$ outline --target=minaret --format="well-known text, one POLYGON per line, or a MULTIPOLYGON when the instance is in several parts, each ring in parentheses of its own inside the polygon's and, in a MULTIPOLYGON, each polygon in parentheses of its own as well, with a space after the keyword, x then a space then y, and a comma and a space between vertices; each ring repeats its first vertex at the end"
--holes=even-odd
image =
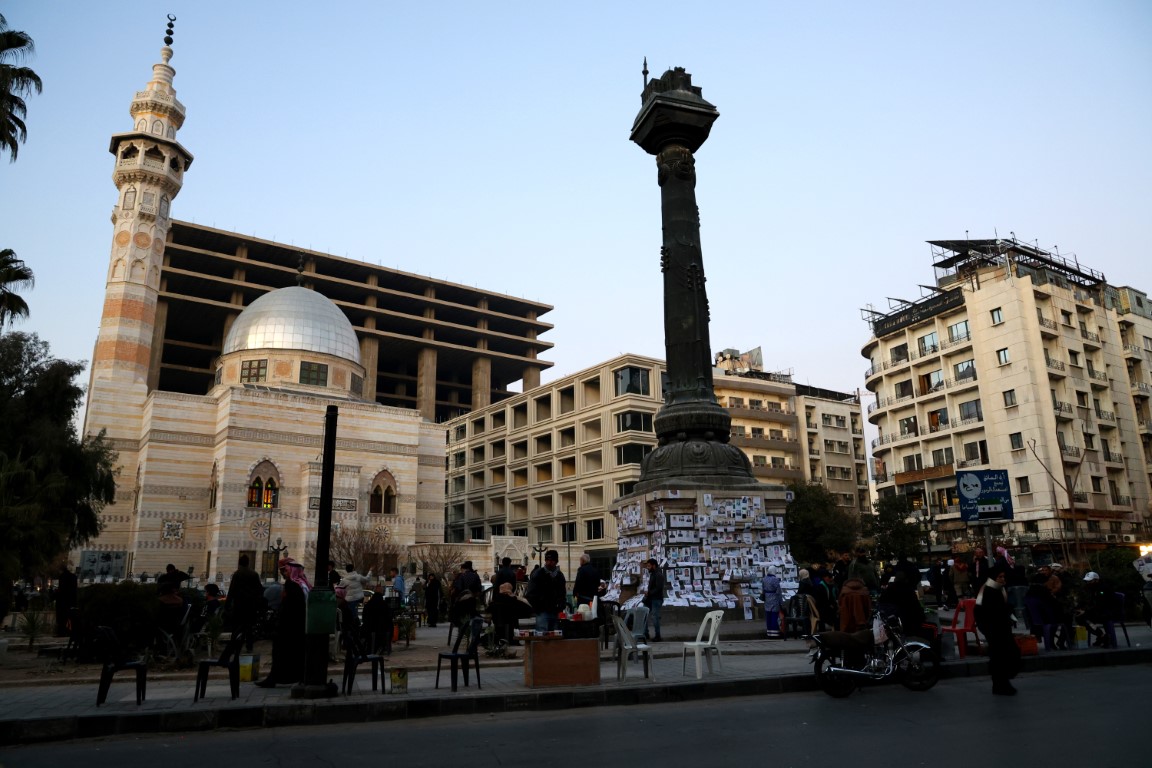
POLYGON ((667 71, 658 79, 649 80, 645 59, 642 107, 633 125, 631 139, 657 159, 663 230, 661 253, 668 388, 664 404, 654 420, 659 444, 644 460, 636 492, 644 492, 665 488, 690 488, 762 490, 743 451, 729 443, 731 419, 726 410, 717 403, 713 390, 712 359, 709 336, 709 315, 695 190, 696 179, 694 154, 709 136, 710 128, 719 115, 715 106, 703 99, 701 88, 692 85, 691 76, 681 66, 667 71))
MULTIPOLYGON (((118 450, 124 446, 118 440, 137 441, 144 397, 155 387, 163 332, 162 320, 158 326, 158 299, 165 240, 170 224, 170 204, 182 187, 184 174, 194 158, 175 138, 185 119, 185 107, 176 99, 173 81, 175 70, 169 65, 175 16, 169 16, 160 63, 154 64, 152 79, 135 96, 129 109, 134 122, 133 131, 112 135, 109 150, 116 158, 113 177, 119 196, 111 217, 114 229, 101 324, 93 355, 85 433, 105 429, 118 450)), ((123 469, 133 469, 134 457, 122 456, 123 469)))

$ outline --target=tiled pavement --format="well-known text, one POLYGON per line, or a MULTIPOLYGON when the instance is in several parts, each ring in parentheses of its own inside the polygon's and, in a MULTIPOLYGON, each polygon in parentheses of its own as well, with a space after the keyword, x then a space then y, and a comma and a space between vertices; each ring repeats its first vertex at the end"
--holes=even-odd
MULTIPOLYGON (((0 692, 0 744, 6 744, 129 733, 365 721, 483 712, 553 709, 604 704, 629 704, 814 690, 815 684, 802 640, 771 641, 759 638, 759 622, 731 622, 722 633, 723 667, 697 681, 690 653, 685 674, 681 669, 681 640, 695 637, 695 626, 666 626, 665 641, 657 646, 652 678, 644 679, 640 663, 631 663, 626 681, 616 681, 616 663, 602 654, 600 685, 527 689, 520 660, 497 661, 481 657, 481 689, 475 682, 452 693, 445 668, 435 689, 435 658, 440 649, 441 630, 421 630, 425 640, 393 653, 389 664, 408 669, 408 693, 398 694, 371 691, 369 666, 361 665, 352 695, 310 700, 292 698, 290 688, 264 689, 242 682, 238 700, 231 699, 225 670, 212 669, 205 698, 193 704, 194 673, 150 676, 145 704, 136 706, 133 672, 118 672, 105 705, 96 707, 96 678, 67 685, 6 685, 0 692)), ((1109 651, 1091 650, 1046 653, 1027 659, 1027 670, 1052 669, 1100 665, 1152 663, 1152 630, 1141 624, 1128 626, 1132 647, 1109 651)), ((970 656, 967 660, 945 662, 944 677, 986 674, 985 659, 970 656)), ((333 664, 328 675, 339 684, 342 668, 333 664)))

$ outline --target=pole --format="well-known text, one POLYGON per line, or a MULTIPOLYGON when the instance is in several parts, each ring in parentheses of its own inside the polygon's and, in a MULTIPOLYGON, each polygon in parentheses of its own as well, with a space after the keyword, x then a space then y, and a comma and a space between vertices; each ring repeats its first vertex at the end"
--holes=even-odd
POLYGON ((338 406, 328 405, 325 414, 316 553, 314 585, 308 596, 309 617, 306 623, 305 681, 293 687, 290 697, 311 699, 335 697, 338 689, 334 682, 327 681, 329 636, 336 631, 336 603, 334 590, 326 578, 322 578, 329 556, 338 414, 338 406))
POLYGON ((571 513, 574 507, 573 503, 566 506, 566 525, 565 525, 567 544, 567 567, 566 574, 572 574, 571 561, 571 551, 572 539, 575 532, 570 529, 571 521, 571 513))

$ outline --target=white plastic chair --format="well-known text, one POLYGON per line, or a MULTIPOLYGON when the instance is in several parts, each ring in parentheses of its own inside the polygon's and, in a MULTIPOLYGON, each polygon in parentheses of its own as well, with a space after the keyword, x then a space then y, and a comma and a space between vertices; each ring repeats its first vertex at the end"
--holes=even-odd
POLYGON ((696 674, 697 679, 702 678, 701 654, 703 654, 707 662, 709 673, 713 672, 710 652, 715 652, 718 666, 722 669, 721 653, 718 643, 719 628, 723 617, 723 610, 717 610, 706 613, 701 624, 695 641, 687 641, 683 642, 682 661, 682 672, 686 675, 686 658, 688 650, 693 650, 695 656, 696 674), (707 634, 707 640, 703 639, 707 634))
POLYGON ((623 619, 613 614, 611 618, 616 631, 617 643, 616 652, 618 665, 617 670, 617 681, 626 681, 629 656, 634 654, 638 660, 642 660, 645 678, 654 677, 654 669, 651 663, 651 646, 638 640, 628 628, 623 619))

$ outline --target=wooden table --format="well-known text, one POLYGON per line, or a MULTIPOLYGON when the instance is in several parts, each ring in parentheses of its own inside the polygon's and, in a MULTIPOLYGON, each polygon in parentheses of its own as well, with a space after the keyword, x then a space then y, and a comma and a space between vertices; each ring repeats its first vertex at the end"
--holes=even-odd
POLYGON ((524 680, 527 687, 582 685, 596 685, 600 683, 599 643, 597 639, 576 639, 568 640, 558 637, 524 637, 525 644, 524 669, 524 680))

